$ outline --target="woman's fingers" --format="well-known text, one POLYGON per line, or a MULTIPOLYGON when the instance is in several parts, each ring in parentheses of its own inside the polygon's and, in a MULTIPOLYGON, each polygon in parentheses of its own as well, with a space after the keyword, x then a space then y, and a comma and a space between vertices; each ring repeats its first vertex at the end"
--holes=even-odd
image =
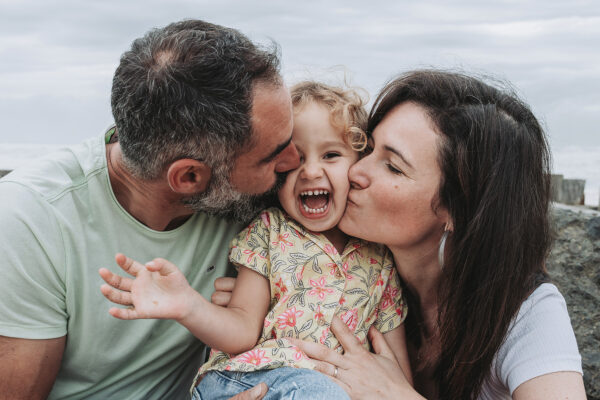
POLYGON ((129 306, 133 304, 131 292, 118 290, 107 284, 103 284, 100 288, 103 295, 109 300, 114 303, 129 306))
POLYGON ((394 360, 396 359, 394 354, 392 350, 385 339, 382 333, 377 330, 374 326, 371 326, 369 330, 368 335, 370 341, 375 352, 375 353, 394 360))
POLYGON ((101 268, 99 271, 100 275, 105 282, 114 288, 124 291, 131 291, 131 288, 133 280, 129 278, 122 277, 116 274, 105 268, 101 268))
POLYGON ((344 349, 346 353, 351 353, 355 351, 366 351, 362 346, 359 341, 348 327, 338 316, 334 316, 332 320, 331 326, 331 330, 340 343, 344 349))
MULTIPOLYGON (((344 357, 335 351, 319 343, 287 338, 289 341, 301 350, 310 358, 315 362, 322 361, 341 368, 345 367, 344 357)), ((328 374, 330 375, 332 371, 330 370, 328 374)), ((323 371, 321 372, 328 373, 323 371)))

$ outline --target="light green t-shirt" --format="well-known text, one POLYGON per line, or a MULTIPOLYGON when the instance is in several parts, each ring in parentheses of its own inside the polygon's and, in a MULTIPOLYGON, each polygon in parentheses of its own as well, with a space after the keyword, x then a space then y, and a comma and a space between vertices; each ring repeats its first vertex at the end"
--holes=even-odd
POLYGON ((211 298, 214 278, 230 273, 227 264, 228 244, 242 226, 198 212, 177 229, 161 232, 150 229, 133 218, 117 202, 110 186, 106 164, 104 137, 99 137, 39 160, 34 165, 13 172, 0 180, 0 291, 2 298, 0 309, 0 335, 32 339, 56 338, 67 335, 66 345, 59 373, 49 399, 171 399, 188 398, 189 385, 203 360, 204 345, 179 324, 169 320, 149 320, 121 321, 107 314, 112 304, 102 296, 99 288, 103 282, 97 271, 102 267, 124 274, 114 261, 115 253, 122 252, 143 263, 157 257, 167 258, 180 268, 192 286, 206 298, 211 298))

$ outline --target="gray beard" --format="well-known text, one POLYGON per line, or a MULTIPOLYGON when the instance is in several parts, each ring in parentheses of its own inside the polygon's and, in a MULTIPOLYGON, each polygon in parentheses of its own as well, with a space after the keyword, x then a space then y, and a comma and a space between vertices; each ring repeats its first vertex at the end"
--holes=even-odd
POLYGON ((277 193, 285 182, 287 173, 277 173, 274 185, 266 192, 262 194, 247 194, 237 191, 231 184, 227 176, 230 174, 220 174, 213 176, 207 188, 204 192, 189 197, 183 200, 184 204, 195 212, 204 212, 210 215, 219 217, 239 222, 246 223, 253 219, 259 212, 269 206, 276 205, 277 193))

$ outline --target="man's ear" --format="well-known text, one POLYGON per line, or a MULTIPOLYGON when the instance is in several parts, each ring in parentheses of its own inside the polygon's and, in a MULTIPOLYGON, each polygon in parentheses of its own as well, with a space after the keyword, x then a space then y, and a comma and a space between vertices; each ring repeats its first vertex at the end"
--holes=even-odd
POLYGON ((203 192, 205 191, 211 177, 211 171, 210 167, 201 161, 193 159, 179 159, 171 164, 167 171, 167 177, 169 185, 174 192, 184 195, 190 195, 203 192))

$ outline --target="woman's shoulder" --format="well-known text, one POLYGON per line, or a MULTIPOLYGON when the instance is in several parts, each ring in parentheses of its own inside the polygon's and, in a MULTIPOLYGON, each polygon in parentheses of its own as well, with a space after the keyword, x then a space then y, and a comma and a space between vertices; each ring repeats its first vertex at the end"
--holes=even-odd
POLYGON ((566 302, 556 286, 550 283, 544 283, 534 290, 523 303, 509 330, 505 339, 496 355, 490 378, 491 382, 501 386, 511 393, 522 383, 528 380, 548 373, 560 371, 576 371, 581 373, 581 359, 567 309, 566 302))

